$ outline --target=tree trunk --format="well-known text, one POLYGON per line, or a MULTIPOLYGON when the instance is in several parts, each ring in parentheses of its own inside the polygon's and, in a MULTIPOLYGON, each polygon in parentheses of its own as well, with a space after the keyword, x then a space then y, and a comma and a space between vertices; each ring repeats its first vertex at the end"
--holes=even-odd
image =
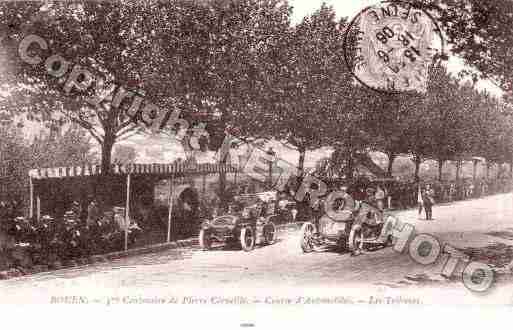
POLYGON ((101 152, 102 156, 101 161, 101 175, 97 178, 95 190, 96 192, 97 198, 99 198, 105 206, 109 207, 113 206, 113 201, 111 191, 110 181, 111 165, 111 160, 113 147, 115 143, 115 136, 106 132, 103 142, 101 146, 101 152))
POLYGON ((349 151, 346 160, 346 165, 345 163, 344 173, 347 180, 352 180, 353 178, 355 162, 355 156, 353 150, 349 151))
POLYGON ((438 180, 441 181, 442 179, 442 173, 444 161, 442 160, 438 160, 438 180))
POLYGON ((110 174, 111 168, 111 163, 112 153, 113 147, 115 143, 115 138, 113 137, 109 137, 106 135, 103 143, 101 146, 102 157, 101 160, 101 167, 102 175, 106 175, 110 174))
POLYGON ((499 164, 498 162, 497 167, 497 179, 501 179, 500 178, 502 170, 502 164, 499 164))
POLYGON ((488 161, 486 164, 486 179, 489 179, 489 174, 491 165, 488 161))
POLYGON ((367 168, 370 172, 378 177, 386 177, 387 175, 386 170, 385 170, 375 163, 367 153, 362 153, 353 151, 352 156, 352 158, 353 168, 355 164, 361 165, 367 168))
POLYGON ((419 177, 420 171, 420 166, 422 162, 422 161, 421 157, 415 156, 414 157, 413 161, 415 165, 415 174, 414 172, 415 182, 417 182, 417 184, 420 180, 420 175, 419 177))
POLYGON ((513 179, 513 160, 511 160, 509 166, 510 164, 510 179, 513 179))
POLYGON ((269 162, 268 169, 268 181, 269 189, 272 189, 273 185, 273 163, 271 162, 269 162))
MULTIPOLYGON (((226 189, 226 181, 227 175, 226 177, 226 172, 220 170, 219 175, 219 198, 221 210, 227 208, 229 196, 227 196, 226 189)), ((227 157, 224 157, 226 158, 220 160, 219 164, 222 166, 227 164, 227 157)))
POLYGON ((347 180, 352 180, 353 178, 354 167, 354 163, 352 155, 352 153, 351 152, 347 160, 346 171, 346 176, 347 180))
POLYGON ((303 176, 304 170, 304 165, 306 150, 307 149, 303 147, 299 147, 299 153, 298 168, 300 176, 303 176))
POLYGON ((393 171, 393 163, 396 158, 396 155, 393 153, 387 153, 388 159, 387 176, 388 177, 392 177, 393 171))
POLYGON ((475 181, 477 177, 477 168, 478 160, 474 159, 473 162, 473 181, 475 181))
POLYGON ((459 181, 460 175, 461 165, 462 167, 462 161, 458 160, 457 162, 456 160, 456 173, 455 177, 456 181, 459 181))

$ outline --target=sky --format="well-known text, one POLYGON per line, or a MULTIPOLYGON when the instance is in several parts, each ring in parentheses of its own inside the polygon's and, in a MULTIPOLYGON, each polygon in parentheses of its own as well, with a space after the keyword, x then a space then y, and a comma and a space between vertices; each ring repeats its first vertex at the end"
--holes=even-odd
POLYGON ((297 23, 301 21, 304 16, 314 13, 316 9, 320 8, 321 4, 324 2, 328 5, 332 6, 335 10, 339 18, 340 17, 347 17, 351 18, 364 8, 371 5, 376 4, 379 0, 309 0, 288 0, 289 4, 293 7, 293 22, 297 23))

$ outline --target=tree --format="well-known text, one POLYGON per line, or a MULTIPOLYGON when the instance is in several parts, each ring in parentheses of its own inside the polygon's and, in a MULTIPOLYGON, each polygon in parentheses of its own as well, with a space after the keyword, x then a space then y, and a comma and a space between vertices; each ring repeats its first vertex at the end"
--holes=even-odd
POLYGON ((467 73, 472 75, 475 81, 479 79, 489 79, 504 91, 510 94, 513 92, 513 73, 507 69, 513 66, 513 60, 510 55, 513 49, 513 36, 510 31, 513 23, 513 3, 508 0, 423 0, 429 10, 435 15, 446 35, 451 46, 451 53, 465 59, 465 64, 475 70, 467 73))
MULTIPOLYGON (((151 97, 162 100, 162 106, 179 110, 183 119, 192 127, 204 123, 208 137, 203 139, 210 149, 216 151, 221 147, 228 133, 239 138, 256 138, 265 136, 264 131, 269 119, 255 115, 265 108, 272 109, 273 76, 276 71, 276 62, 281 45, 289 28, 289 19, 290 9, 286 2, 279 0, 208 1, 198 2, 183 0, 173 1, 174 6, 161 7, 155 17, 155 37, 158 41, 151 52, 140 53, 144 66, 145 87, 151 97)), ((225 182, 225 173, 220 173, 220 194, 224 198, 225 182)), ((227 159, 220 159, 220 163, 225 163, 227 159)))
POLYGON ((30 146, 29 152, 31 161, 29 163, 32 168, 45 167, 60 167, 77 166, 94 163, 97 158, 96 153, 92 151, 91 141, 85 130, 75 125, 65 128, 58 124, 49 125, 49 132, 42 131, 39 135, 35 137, 30 146))
MULTIPOLYGON (((108 174, 110 170, 111 156, 114 144, 132 134, 139 128, 125 112, 136 98, 133 92, 126 94, 127 90, 138 91, 141 87, 139 67, 140 59, 129 55, 133 48, 143 47, 151 34, 152 27, 145 24, 146 18, 152 17, 155 7, 152 3, 140 3, 133 1, 94 2, 82 1, 69 5, 57 1, 23 7, 26 21, 12 23, 15 27, 8 38, 7 42, 10 53, 8 57, 11 78, 8 82, 10 86, 9 109, 20 109, 29 114, 27 119, 51 120, 58 116, 66 121, 75 123, 86 129, 101 147, 101 165, 103 174, 108 174), (41 50, 43 60, 58 53, 71 63, 66 76, 57 79, 44 70, 44 63, 32 67, 17 57, 17 46, 23 37, 33 33, 44 39, 49 46, 47 51, 41 50), (73 88, 68 79, 72 74, 75 63, 94 75, 89 83, 91 89, 73 88), (64 91, 61 85, 65 80, 64 91)), ((20 7, 11 3, 2 3, 0 11, 3 23, 9 21, 8 15, 20 7)), ((51 67, 54 73, 62 68, 57 60, 51 67)), ((76 77, 79 82, 87 81, 87 75, 80 71, 83 75, 76 77)))
POLYGON ((377 94, 373 96, 376 100, 370 103, 373 111, 369 111, 365 119, 365 126, 373 133, 372 148, 378 151, 384 152, 388 158, 388 162, 386 174, 390 178, 392 175, 393 163, 397 156, 403 154, 407 154, 411 151, 408 142, 405 138, 405 131, 418 126, 420 122, 411 119, 417 117, 411 113, 420 110, 415 107, 415 101, 419 94, 401 93, 403 94, 377 94))
POLYGON ((28 177, 27 175, 30 162, 30 151, 23 138, 23 134, 20 128, 14 127, 4 124, 0 130, 0 176, 2 199, 7 197, 16 199, 20 199, 24 194, 28 177))
POLYGON ((74 126, 64 128, 58 124, 50 125, 42 131, 30 142, 24 136, 21 128, 10 125, 4 125, 0 130, 0 167, 2 170, 1 181, 4 192, 12 196, 18 196, 20 199, 27 195, 28 183, 28 171, 33 168, 56 167, 79 166, 96 162, 96 155, 92 150, 90 140, 84 130, 78 127, 74 126))
POLYGON ((491 95, 481 95, 481 99, 479 100, 480 110, 477 114, 475 122, 478 139, 475 144, 475 154, 486 159, 488 171, 492 164, 503 164, 507 162, 511 164, 512 160, 512 150, 511 146, 513 142, 512 134, 513 130, 512 128, 513 120, 508 104, 500 101, 490 96, 491 95))
POLYGON ((322 4, 320 9, 304 20, 290 31, 285 46, 281 50, 280 66, 275 82, 276 86, 273 92, 274 108, 266 109, 266 114, 261 117, 268 123, 264 129, 266 133, 297 149, 299 153, 298 167, 300 172, 303 171, 305 155, 307 150, 329 145, 333 142, 342 138, 339 133, 341 128, 346 126, 341 117, 351 111, 345 108, 346 100, 351 97, 352 79, 344 63, 344 46, 343 39, 346 23, 344 19, 337 21, 335 13, 331 7, 322 4))
MULTIPOLYGON (((140 129, 134 122, 154 123, 156 119, 153 112, 144 119, 142 112, 130 113, 131 108, 137 101, 138 93, 144 94, 145 99, 165 110, 181 110, 181 117, 193 126, 206 120, 210 147, 215 150, 222 144, 227 130, 242 123, 239 128, 243 135, 257 132, 266 122, 254 122, 250 125, 238 120, 254 108, 269 107, 268 96, 272 90, 270 74, 274 71, 279 45, 289 27, 290 8, 284 1, 276 0, 211 1, 193 2, 185 0, 173 0, 168 2, 152 1, 76 2, 69 6, 58 2, 30 7, 25 16, 30 18, 17 35, 34 33, 51 42, 51 52, 62 54, 68 60, 90 69, 101 78, 94 81, 94 90, 62 96, 59 89, 59 81, 48 78, 44 70, 28 66, 15 57, 10 58, 15 78, 11 84, 11 100, 19 100, 15 94, 31 94, 33 99, 23 107, 31 116, 40 115, 37 119, 47 120, 57 112, 88 130, 93 138, 100 144, 102 151, 102 173, 109 174, 112 150, 115 143, 140 129), (94 105, 85 102, 91 96, 100 96, 94 105), (127 89, 131 94, 123 98, 127 89), (30 89, 19 87, 28 85, 30 89)), ((2 6, 5 16, 16 11, 7 5, 2 6)), ((16 54, 16 39, 10 44, 12 53, 16 54)), ((22 108, 15 104, 9 108, 22 108)))
MULTIPOLYGON (((414 175, 415 180, 418 182, 420 178, 419 175, 421 164, 428 158, 431 151, 430 134, 430 123, 427 119, 428 105, 426 101, 427 95, 415 94, 401 96, 401 106, 397 114, 398 118, 396 130, 392 129, 392 134, 397 137, 390 142, 388 142, 390 150, 403 151, 406 149, 406 154, 408 154, 415 166, 414 175)), ((386 150, 388 144, 385 144, 384 150, 386 150)), ((381 140, 378 145, 381 145, 381 140)))
POLYGON ((429 155, 438 162, 438 179, 442 181, 442 170, 445 162, 465 153, 466 151, 470 151, 469 146, 469 133, 471 133, 471 120, 467 120, 469 110, 465 96, 461 91, 460 82, 449 75, 444 67, 438 65, 432 68, 429 80, 427 94, 425 98, 425 119, 430 124, 427 128, 429 145, 429 155))

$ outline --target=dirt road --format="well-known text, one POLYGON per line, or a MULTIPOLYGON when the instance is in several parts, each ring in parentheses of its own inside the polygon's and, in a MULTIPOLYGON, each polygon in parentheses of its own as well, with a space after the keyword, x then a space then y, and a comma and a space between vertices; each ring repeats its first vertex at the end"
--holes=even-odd
MULTIPOLYGON (((1 301, 36 302, 46 302, 68 296, 86 296, 89 302, 106 303, 107 296, 117 297, 122 301, 125 296, 143 295, 147 297, 153 295, 173 297, 181 301, 187 297, 204 297, 238 295, 251 296, 253 303, 266 303, 267 297, 287 297, 322 293, 331 296, 342 295, 353 303, 371 303, 374 296, 388 294, 416 299, 424 303, 491 303, 508 304, 513 301, 512 278, 508 276, 499 277, 495 291, 485 297, 479 297, 465 289, 458 277, 447 279, 439 275, 444 259, 428 267, 418 264, 407 253, 399 254, 391 248, 382 249, 354 257, 348 254, 328 251, 304 254, 299 247, 299 236, 296 232, 282 234, 274 245, 258 248, 249 253, 238 250, 219 249, 212 251, 201 251, 197 249, 173 250, 128 258, 107 263, 34 275, 0 282, 1 301)), ((417 232, 429 233, 463 251, 472 259, 487 263, 494 267, 501 267, 513 260, 513 194, 491 196, 483 199, 434 206, 434 221, 420 220, 414 210, 397 213, 398 218, 415 226, 417 232)))

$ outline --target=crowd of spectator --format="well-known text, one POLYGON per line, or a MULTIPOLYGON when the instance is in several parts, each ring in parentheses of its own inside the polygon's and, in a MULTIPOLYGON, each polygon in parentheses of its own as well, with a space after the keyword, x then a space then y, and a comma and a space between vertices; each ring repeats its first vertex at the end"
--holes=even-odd
POLYGON ((407 182, 393 181, 388 181, 381 184, 386 188, 387 196, 387 208, 396 209, 403 209, 416 207, 418 203, 419 184, 422 191, 428 184, 434 192, 434 199, 436 203, 443 203, 483 197, 489 195, 508 192, 512 190, 512 180, 503 178, 493 180, 479 179, 475 180, 467 179, 456 181, 445 182, 435 181, 426 181, 418 183, 411 181, 407 182))
MULTIPOLYGON (((50 267, 58 268, 57 264, 61 264, 79 258, 85 258, 95 254, 101 254, 109 252, 122 250, 125 236, 122 224, 124 223, 124 209, 115 207, 102 213, 93 199, 84 213, 79 203, 75 201, 68 208, 64 215, 55 218, 46 214, 39 219, 24 217, 20 203, 0 201, 0 231, 2 235, 2 256, 3 263, 0 263, 0 269, 12 266, 28 269, 34 265, 46 265, 50 267)), ((133 246, 142 230, 134 223, 129 226, 128 233, 128 245, 133 246)))
POLYGON ((23 215, 23 207, 22 202, 21 202, 17 199, 3 199, 1 200, 0 201, 0 219, 5 219, 9 218, 10 219, 23 215))
MULTIPOLYGON (((393 209, 398 210, 403 209, 418 208, 420 203, 426 211, 426 218, 431 219, 431 205, 483 197, 489 195, 508 192, 513 190, 512 180, 506 178, 489 180, 483 179, 474 180, 466 179, 445 182, 424 180, 420 182, 413 181, 402 181, 394 179, 376 180, 374 181, 365 177, 358 177, 351 183, 341 180, 326 180, 329 187, 328 191, 341 189, 341 187, 346 187, 347 191, 357 202, 372 199, 378 209, 393 209)), ((288 205, 297 210, 297 216, 287 217, 287 221, 306 221, 316 214, 323 212, 322 207, 317 205, 311 205, 307 200, 303 202, 295 202, 292 192, 286 191, 278 193, 275 210, 279 210, 278 203, 282 200, 290 201, 288 205)), ((222 208, 220 199, 217 195, 210 199, 201 201, 200 206, 202 217, 207 218, 218 216, 228 211, 228 207, 222 208)), ((249 192, 242 186, 236 191, 231 193, 227 199, 233 201, 235 196, 249 192)))

